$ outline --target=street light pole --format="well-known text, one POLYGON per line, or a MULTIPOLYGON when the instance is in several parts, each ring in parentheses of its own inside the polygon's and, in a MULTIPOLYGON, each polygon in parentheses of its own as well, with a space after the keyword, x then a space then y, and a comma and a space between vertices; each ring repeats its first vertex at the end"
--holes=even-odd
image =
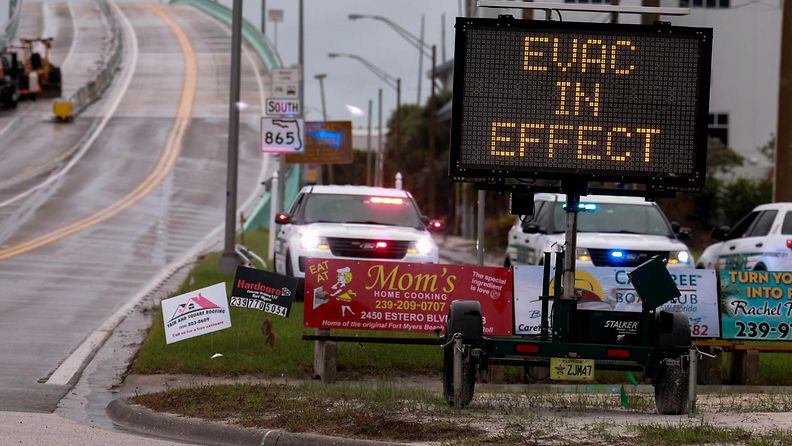
POLYGON ((231 77, 230 81, 228 139, 226 207, 224 247, 218 266, 219 271, 224 274, 231 274, 235 272, 237 267, 241 262, 235 250, 236 215, 237 199, 238 144, 239 136, 239 116, 240 82, 242 10, 242 0, 233 0, 231 58, 231 77))
MULTIPOLYGON (((323 122, 327 122, 326 106, 323 82, 327 75, 323 73, 321 74, 317 74, 314 76, 319 82, 321 100, 322 118, 323 122)), ((318 163, 317 168, 317 184, 323 184, 323 172, 324 166, 318 163)), ((327 166, 326 164, 328 176, 328 184, 334 184, 332 165, 328 164, 327 166)))
MULTIPOLYGON (((397 102, 396 109, 396 114, 394 122, 396 141, 393 151, 397 154, 401 154, 401 131, 400 127, 401 103, 401 82, 400 78, 394 78, 381 68, 361 57, 353 54, 343 53, 329 53, 328 57, 333 58, 344 57, 356 60, 362 64, 376 75, 388 85, 396 91, 396 98, 397 102)), ((381 97, 382 93, 381 88, 379 93, 380 97, 379 104, 380 121, 382 118, 382 102, 381 97)), ((382 169, 381 162, 381 155, 378 159, 376 168, 378 171, 382 169)), ((378 151, 382 152, 381 135, 382 126, 380 122, 380 147, 378 151)), ((383 179, 379 178, 380 186, 382 183, 383 179)), ((375 184, 378 178, 375 175, 375 184)))
POLYGON ((266 38, 266 0, 261 0, 261 32, 266 38))

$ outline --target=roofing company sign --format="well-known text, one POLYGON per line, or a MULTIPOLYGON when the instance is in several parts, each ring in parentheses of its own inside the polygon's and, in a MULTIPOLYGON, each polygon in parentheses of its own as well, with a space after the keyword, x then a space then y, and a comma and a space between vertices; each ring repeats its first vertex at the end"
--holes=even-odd
POLYGON ((162 301, 163 317, 167 344, 232 327, 231 326, 225 283, 219 283, 214 285, 167 299, 162 301))

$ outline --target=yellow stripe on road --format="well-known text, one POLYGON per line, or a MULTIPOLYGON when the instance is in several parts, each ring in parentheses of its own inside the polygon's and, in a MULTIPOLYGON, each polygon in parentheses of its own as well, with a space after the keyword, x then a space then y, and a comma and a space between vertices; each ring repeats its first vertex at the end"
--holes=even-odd
POLYGON ((171 172, 174 167, 181 149, 183 137, 189 123, 195 99, 197 87, 197 63, 195 54, 186 35, 181 29, 164 11, 159 5, 148 3, 148 8, 162 19, 174 34, 182 49, 184 62, 184 76, 181 96, 175 120, 171 128, 164 148, 159 160, 151 173, 126 196, 101 211, 49 233, 4 249, 0 249, 0 260, 11 258, 48 245, 77 233, 107 220, 127 209, 154 191, 171 172))

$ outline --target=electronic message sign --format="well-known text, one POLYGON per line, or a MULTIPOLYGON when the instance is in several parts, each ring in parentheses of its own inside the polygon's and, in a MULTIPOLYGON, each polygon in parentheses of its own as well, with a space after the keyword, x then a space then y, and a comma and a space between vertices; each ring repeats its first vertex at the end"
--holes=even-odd
POLYGON ((457 24, 451 146, 451 175, 458 178, 541 178, 628 182, 691 189, 703 186, 705 176, 712 29, 677 27, 663 24, 653 26, 527 21, 508 18, 490 19, 457 18, 457 24))

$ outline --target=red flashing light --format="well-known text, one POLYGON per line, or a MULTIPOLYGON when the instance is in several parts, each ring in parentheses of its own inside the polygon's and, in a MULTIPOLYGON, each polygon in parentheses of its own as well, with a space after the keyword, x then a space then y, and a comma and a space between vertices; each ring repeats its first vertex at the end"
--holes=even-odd
POLYGON ((515 346, 516 353, 530 354, 534 354, 538 353, 540 349, 538 344, 519 344, 515 346))
POLYGON ((277 220, 281 222, 287 221, 288 219, 288 215, 283 213, 279 213, 278 215, 277 213, 277 220))
POLYGON ((402 198, 394 197, 370 197, 369 202, 373 204, 383 204, 396 205, 400 205, 404 204, 404 200, 402 198))
POLYGON ((384 241, 379 241, 374 245, 379 249, 384 249, 388 247, 388 243, 384 241))
POLYGON ((786 239, 786 246, 790 249, 792 249, 792 239, 788 239, 787 241, 786 239))
POLYGON ((631 354, 630 350, 624 349, 608 349, 606 353, 607 356, 611 358, 625 359, 630 358, 631 354))

